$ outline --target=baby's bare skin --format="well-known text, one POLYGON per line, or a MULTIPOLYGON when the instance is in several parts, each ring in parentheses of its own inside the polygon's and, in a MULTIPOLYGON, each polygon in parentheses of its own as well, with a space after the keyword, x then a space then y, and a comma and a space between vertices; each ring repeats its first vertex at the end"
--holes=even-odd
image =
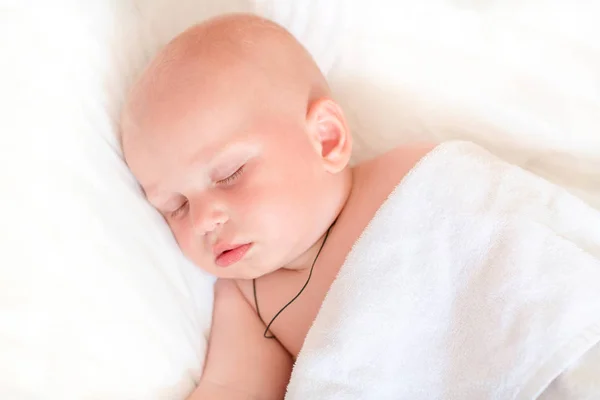
MULTIPOLYGON (((432 149, 431 145, 399 147, 375 159, 357 166, 353 170, 353 188, 343 210, 334 226, 318 259, 309 284, 301 296, 288 307, 275 321, 271 327, 271 331, 294 358, 298 356, 306 335, 320 308, 324 298, 350 250, 379 207, 408 171, 428 152, 432 149)), ((297 293, 304 284, 308 276, 309 267, 298 271, 281 269, 256 280, 260 312, 266 323, 297 293)), ((254 301, 251 281, 239 280, 237 282, 248 303, 254 307, 254 301)))
POLYGON ((158 55, 134 86, 122 115, 122 142, 125 159, 143 188, 149 201, 163 214, 184 253, 200 267, 221 278, 216 285, 213 321, 205 370, 193 398, 283 398, 292 367, 327 292, 350 249, 383 201, 411 168, 433 147, 429 145, 399 148, 351 169, 352 138, 342 111, 332 98, 324 77, 306 50, 280 26, 249 15, 230 15, 210 20, 181 34, 158 55), (270 329, 277 340, 263 339, 265 324, 257 317, 251 281, 255 278, 261 314, 267 323, 303 286, 328 229, 335 221, 304 293, 278 317, 270 329))

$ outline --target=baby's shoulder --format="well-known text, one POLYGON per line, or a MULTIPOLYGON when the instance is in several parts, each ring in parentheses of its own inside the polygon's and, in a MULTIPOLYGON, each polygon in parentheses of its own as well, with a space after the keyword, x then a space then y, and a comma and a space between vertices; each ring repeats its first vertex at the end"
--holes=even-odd
POLYGON ((372 159, 357 165, 354 169, 357 180, 366 182, 370 185, 381 187, 395 187, 402 179, 420 160, 434 149, 438 145, 431 143, 422 143, 416 144, 404 145, 393 148, 372 159))
POLYGON ((422 158, 434 149, 438 145, 431 143, 421 143, 417 144, 413 144, 398 146, 388 151, 373 159, 374 162, 385 166, 390 165, 403 166, 402 170, 409 170, 413 168, 415 164, 419 162, 422 158))
POLYGON ((334 233, 339 232, 343 236, 341 248, 342 252, 349 251, 352 246, 372 218, 391 193, 406 175, 421 159, 435 148, 434 144, 416 144, 396 147, 366 162, 359 164, 353 168, 353 185, 350 195, 336 224, 337 228, 334 233))

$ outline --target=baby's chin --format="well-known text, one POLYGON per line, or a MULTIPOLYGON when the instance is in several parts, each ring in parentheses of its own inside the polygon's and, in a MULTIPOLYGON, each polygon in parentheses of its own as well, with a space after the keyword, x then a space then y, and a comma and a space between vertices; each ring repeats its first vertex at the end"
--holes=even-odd
POLYGON ((273 272, 277 269, 270 270, 266 269, 258 269, 249 265, 245 265, 242 263, 226 267, 220 267, 216 265, 212 265, 210 268, 203 268, 205 271, 214 276, 221 279, 246 280, 251 280, 259 278, 273 272))

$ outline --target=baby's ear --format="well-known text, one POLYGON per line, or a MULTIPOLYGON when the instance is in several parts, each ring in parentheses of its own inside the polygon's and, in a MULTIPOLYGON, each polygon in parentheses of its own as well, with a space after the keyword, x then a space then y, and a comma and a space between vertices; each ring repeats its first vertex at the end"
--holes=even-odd
POLYGON ((309 108, 306 121, 309 138, 316 150, 322 158, 326 170, 331 173, 337 173, 344 169, 348 164, 351 156, 352 146, 352 137, 341 108, 336 102, 328 98, 322 98, 313 102, 309 108))

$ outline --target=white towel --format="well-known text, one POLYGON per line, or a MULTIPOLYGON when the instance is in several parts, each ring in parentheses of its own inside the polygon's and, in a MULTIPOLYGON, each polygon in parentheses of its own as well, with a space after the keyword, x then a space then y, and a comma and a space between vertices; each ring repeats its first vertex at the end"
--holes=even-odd
POLYGON ((439 146, 418 163, 389 196, 352 249, 332 286, 310 331, 294 368, 287 396, 289 400, 322 399, 535 399, 573 363, 600 341, 600 214, 562 189, 503 161, 481 148, 466 142, 450 142, 439 146))

